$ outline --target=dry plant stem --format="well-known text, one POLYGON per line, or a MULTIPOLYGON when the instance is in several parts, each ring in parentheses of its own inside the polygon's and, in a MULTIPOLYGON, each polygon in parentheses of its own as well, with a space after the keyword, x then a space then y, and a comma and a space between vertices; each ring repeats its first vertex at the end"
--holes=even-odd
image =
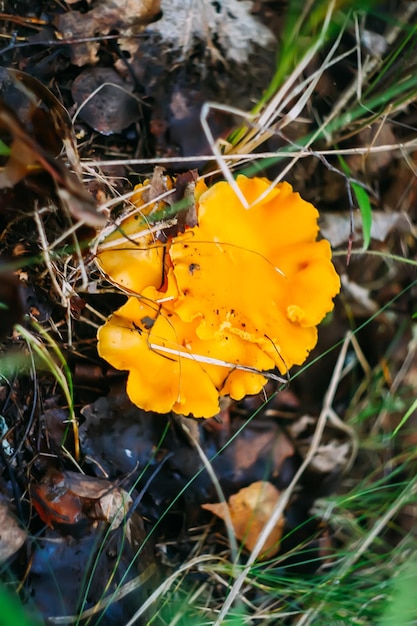
POLYGON ((70 228, 66 230, 63 234, 51 243, 49 243, 49 248, 50 252, 52 250, 65 241, 69 236, 73 236, 76 231, 82 226, 84 225, 84 222, 80 221, 78 221, 70 228))
POLYGON ((340 43, 344 30, 342 29, 336 41, 324 60, 320 68, 313 73, 300 84, 294 87, 271 115, 269 120, 265 122, 261 119, 253 121, 254 131, 243 138, 238 145, 232 148, 233 153, 241 154, 244 151, 250 154, 270 137, 287 126, 299 117, 309 101, 318 83, 322 77, 324 71, 339 63, 351 54, 352 50, 348 50, 336 57, 332 58, 335 52, 340 43), (292 107, 288 112, 284 111, 293 99, 297 99, 296 103, 292 107), (281 115, 281 120, 277 120, 281 115))
POLYGON ((264 527, 260 534, 257 542, 241 572, 232 586, 221 610, 213 626, 220 626, 225 618, 230 608, 238 597, 252 566, 259 555, 265 542, 283 514, 286 507, 301 477, 313 459, 318 450, 320 443, 329 415, 332 411, 332 405, 340 379, 346 357, 347 351, 351 338, 351 333, 348 333, 342 346, 328 390, 325 395, 323 407, 319 417, 309 450, 304 460, 287 489, 283 493, 274 509, 268 522, 264 527))
MULTIPOLYGON (((41 242, 42 254, 47 269, 56 292, 60 298, 62 306, 66 307, 67 311, 68 341, 70 346, 72 343, 72 329, 70 311, 70 303, 69 296, 74 293, 68 282, 63 281, 63 288, 60 286, 57 280, 58 270, 52 261, 50 254, 51 249, 55 246, 50 245, 47 239, 43 223, 40 217, 42 210, 35 207, 34 216, 38 231, 38 234, 41 242), (70 293, 64 293, 66 285, 66 291, 70 293)), ((84 281, 87 285, 87 278, 85 273, 86 280, 84 281)))
POLYGON ((367 379, 369 379, 371 375, 372 371, 370 366, 357 340, 356 336, 352 333, 351 338, 352 345, 354 349, 359 362, 364 372, 367 379))
MULTIPOLYGON (((360 81, 354 81, 342 95, 334 107, 331 113, 326 119, 326 125, 343 111, 347 109, 349 101, 356 94, 359 101, 361 97, 361 87, 371 73, 377 68, 381 61, 379 56, 367 57, 362 67, 359 63, 360 73, 360 81)), ((391 46, 399 35, 403 30, 403 25, 413 23, 414 19, 413 17, 417 10, 416 4, 412 2, 406 2, 403 13, 396 18, 396 23, 384 36, 387 43, 387 47, 391 46)), ((357 45, 359 50, 360 43, 358 41, 357 45)))
MULTIPOLYGON (((325 19, 319 36, 316 41, 304 57, 297 65, 295 69, 276 93, 269 104, 266 106, 265 110, 259 117, 257 122, 260 127, 268 127, 276 117, 280 106, 284 98, 312 60, 324 43, 326 35, 335 6, 335 0, 329 3, 325 19)), ((289 121, 294 118, 289 113, 289 121)))
MULTIPOLYGON (((208 116, 211 110, 217 106, 215 103, 207 102, 203 104, 200 115, 200 122, 216 161, 225 179, 230 185, 243 206, 248 209, 249 205, 245 197, 240 189, 237 185, 227 164, 227 157, 223 156, 213 136, 208 123, 208 116)), ((253 115, 239 111, 239 114, 250 121, 253 115)), ((235 113, 239 110, 230 107, 232 113, 235 113)))
MULTIPOLYGON (((247 366, 240 365, 211 357, 199 355, 194 353, 185 352, 178 349, 173 349, 157 344, 149 343, 149 348, 162 353, 178 356, 179 358, 183 358, 212 365, 229 368, 233 368, 236 370, 259 374, 261 373, 263 377, 280 383, 284 385, 288 384, 288 380, 281 377, 271 372, 265 371, 260 372, 258 369, 247 366)), ((161 303, 165 300, 156 300, 157 303, 161 303)))
POLYGON ((34 217, 37 227, 42 249, 42 253, 46 267, 50 276, 53 285, 62 302, 64 301, 64 295, 62 290, 56 278, 57 270, 53 264, 50 256, 49 243, 47 240, 45 232, 42 221, 40 215, 41 209, 35 208, 34 217))
MULTIPOLYGON (((400 157, 407 153, 411 153, 417 148, 417 139, 411 139, 405 142, 366 147, 362 147, 337 149, 329 149, 313 152, 305 147, 299 149, 295 151, 267 151, 254 154, 248 152, 236 154, 228 154, 225 160, 232 162, 239 162, 242 160, 252 161, 273 158, 289 158, 298 156, 302 158, 310 157, 315 155, 324 156, 335 156, 364 155, 398 151, 398 155, 393 155, 400 157)), ((177 163, 185 163, 195 162, 196 156, 186 157, 179 157, 131 159, 115 159, 104 161, 93 161, 83 162, 82 166, 86 169, 97 167, 123 165, 127 166, 164 164, 177 163)), ((208 155, 199 155, 198 160, 207 162, 215 160, 214 154, 208 155)), ((213 103, 212 106, 216 106, 220 110, 227 112, 232 112, 236 110, 231 107, 221 106, 213 103)), ((214 172, 210 172, 208 175, 198 177, 201 179, 211 176, 214 172)), ((239 110, 239 116, 244 117, 248 115, 239 110)), ((106 202, 100 209, 108 207, 106 202)), ((114 198, 114 202, 117 203, 118 198, 114 198)))
MULTIPOLYGON (((98 243, 98 251, 101 252, 107 249, 112 249, 119 245, 128 243, 129 239, 135 242, 155 233, 159 233, 164 228, 168 228, 176 225, 178 219, 174 218, 171 220, 167 220, 163 222, 158 222, 156 225, 128 236, 130 237, 122 236, 118 239, 110 241, 106 243, 98 243)), ((101 240, 118 229, 112 225, 110 229, 105 229, 105 234, 100 232, 99 240, 101 240)), ((96 254, 96 245, 95 242, 92 246, 92 252, 96 254)))
MULTIPOLYGON (((183 418, 180 423, 182 428, 186 434, 191 443, 195 448, 205 468, 211 479, 217 494, 219 501, 223 503, 225 508, 225 518, 226 528, 230 546, 231 554, 231 559, 235 567, 238 557, 238 547, 235 535, 233 524, 231 519, 230 510, 228 506, 220 484, 209 460, 191 431, 184 422, 183 418)), ((234 577, 238 574, 235 570, 233 573, 234 577)))
POLYGON ((63 287, 60 286, 56 278, 59 273, 51 259, 50 252, 63 241, 70 236, 72 237, 76 258, 78 262, 78 268, 82 278, 82 289, 86 289, 89 281, 85 267, 83 257, 76 234, 76 230, 84 224, 81 220, 66 231, 54 242, 50 244, 47 239, 43 223, 41 217, 42 212, 48 210, 46 207, 42 209, 35 208, 34 216, 42 248, 42 253, 45 264, 55 289, 61 300, 62 306, 69 307, 69 300, 70 296, 75 295, 75 291, 63 277, 63 287))
MULTIPOLYGON (((383 251, 373 250, 369 250, 363 251, 363 248, 358 250, 351 250, 351 256, 360 256, 358 255, 367 256, 375 256, 380 257, 385 260, 389 259, 390 260, 399 262, 411 265, 415 267, 417 266, 417 262, 415 259, 403 257, 390 253, 383 251)), ((333 252, 333 256, 346 256, 346 251, 344 250, 333 252)))

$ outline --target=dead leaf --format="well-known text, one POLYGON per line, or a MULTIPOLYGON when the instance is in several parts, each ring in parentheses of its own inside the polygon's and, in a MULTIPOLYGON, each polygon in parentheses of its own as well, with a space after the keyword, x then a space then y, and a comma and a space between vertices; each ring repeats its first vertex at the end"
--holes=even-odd
POLYGON ((232 442, 213 461, 213 467, 223 486, 230 492, 234 492, 244 484, 255 482, 259 480, 278 479, 282 485, 291 479, 294 465, 290 460, 295 454, 294 445, 278 424, 270 419, 260 419, 254 420, 244 428, 241 428, 244 420, 235 417, 231 423, 231 428, 225 427, 219 438, 219 448, 230 438, 232 442), (237 430, 240 435, 234 436, 237 430))
POLYGON ((61 524, 74 525, 83 519, 102 520, 112 525, 112 529, 116 529, 126 518, 127 513, 132 503, 132 499, 127 492, 104 479, 91 477, 70 471, 60 472, 51 469, 40 484, 32 483, 31 488, 32 503, 43 521, 51 527, 61 524))
POLYGON ((63 473, 52 471, 39 483, 31 483, 30 490, 31 501, 39 516, 51 529, 58 524, 75 525, 85 517, 82 511, 82 507, 80 498, 68 489, 65 483, 65 478, 63 473))
MULTIPOLYGON (((228 519, 227 512, 228 507, 234 531, 237 539, 242 540, 247 550, 252 550, 256 543, 263 528, 270 518, 280 496, 280 493, 273 484, 266 481, 257 481, 233 495, 229 499, 228 504, 224 503, 203 504, 202 508, 213 513, 225 521, 228 519)), ((284 516, 279 521, 265 542, 261 551, 261 558, 270 558, 278 552, 284 524, 284 516)))
POLYGON ((351 449, 351 444, 348 442, 343 442, 332 440, 327 443, 319 447, 314 457, 311 462, 311 468, 322 473, 336 472, 346 465, 351 449))
POLYGON ((138 100, 130 93, 133 89, 133 85, 123 80, 113 68, 87 68, 73 81, 71 91, 74 101, 80 109, 79 117, 95 130, 106 136, 120 132, 139 119, 138 100), (92 96, 97 89, 98 91, 92 96))
POLYGON ((219 52, 213 44, 214 39, 221 47, 221 51, 228 60, 234 61, 238 64, 245 64, 251 51, 255 44, 264 47, 270 46, 274 41, 275 37, 271 30, 252 14, 253 2, 234 0, 224 0, 217 2, 188 3, 183 0, 161 0, 162 18, 147 28, 158 33, 164 42, 180 52, 185 57, 196 39, 207 43, 211 53, 215 58, 219 56, 219 52))
POLYGON ((82 184, 74 174, 68 170, 62 162, 54 158, 37 143, 29 134, 12 109, 0 101, 0 130, 10 134, 12 138, 10 145, 10 154, 4 167, 0 169, 0 187, 9 189, 24 179, 30 187, 30 178, 42 172, 47 172, 54 182, 55 190, 59 197, 63 206, 71 216, 78 220, 82 220, 88 225, 94 227, 101 227, 107 219, 97 211, 94 199, 84 188, 82 184))
POLYGON ((285 460, 294 454, 294 447, 286 435, 272 422, 258 422, 247 432, 242 433, 241 437, 236 438, 236 442, 233 448, 235 466, 240 475, 244 476, 247 471, 262 459, 267 459, 271 466, 271 471, 277 476, 285 460))
POLYGON ((0 563, 4 563, 9 558, 19 550, 25 541, 27 535, 25 530, 20 527, 16 519, 10 511, 8 501, 2 498, 0 501, 0 563))
MULTIPOLYGON (((334 248, 347 244, 350 236, 351 224, 351 217, 349 212, 327 212, 322 214, 320 221, 320 227, 323 237, 329 240, 331 244, 334 248)), ((384 242, 393 229, 397 229, 403 232, 409 232, 411 228, 409 218, 404 212, 392 212, 373 210, 372 213, 371 238, 374 240, 384 242)), ((354 233, 355 243, 362 242, 362 228, 361 219, 355 215, 354 222, 354 233)))
MULTIPOLYGON (((26 111, 24 115, 20 107, 17 112, 20 120, 27 127, 28 123, 32 126, 34 138, 45 150, 52 151, 55 144, 56 148, 53 156, 57 156, 61 151, 63 143, 67 157, 72 169, 81 177, 81 169, 76 140, 71 119, 66 109, 50 90, 37 79, 25 72, 8 68, 0 68, 0 78, 3 91, 8 85, 12 85, 25 96, 22 106, 26 111), (47 137, 49 141, 45 142, 47 137)), ((5 96, 5 104, 11 105, 5 96)))
MULTIPOLYGON (((116 0, 101 0, 96 7, 85 13, 81 13, 77 11, 69 11, 57 16, 56 25, 63 39, 72 40, 91 38, 96 39, 98 33, 103 36, 116 31, 124 35, 119 44, 123 51, 123 45, 127 38, 136 36, 143 28, 147 24, 155 19, 160 13, 160 0, 124 0, 120 3, 116 0)), ((72 63, 78 66, 93 65, 99 60, 98 53, 100 42, 96 40, 78 42, 69 46, 72 63)), ((138 39, 134 48, 138 48, 138 39)), ((131 44, 128 51, 132 53, 131 44)))
POLYGON ((102 518, 112 526, 112 530, 118 528, 126 519, 127 514, 133 501, 130 495, 124 490, 120 488, 113 487, 112 490, 102 495, 99 502, 102 516, 102 518))
POLYGON ((362 154, 355 154, 346 157, 346 161, 352 173, 356 174, 361 171, 366 172, 369 176, 377 175, 381 169, 387 168, 393 158, 393 151, 389 149, 382 151, 372 151, 372 147, 394 145, 397 141, 393 131, 393 124, 385 123, 382 127, 379 122, 365 128, 357 135, 356 140, 359 146, 369 147, 369 152, 362 154))
POLYGON ((63 473, 66 488, 75 495, 79 497, 90 519, 101 519, 112 525, 112 529, 116 529, 123 521, 132 503, 132 499, 126 491, 116 486, 111 482, 104 479, 86 476, 69 471, 63 473), (91 509, 89 509, 89 500, 97 501, 91 509))
POLYGON ((346 300, 349 304, 353 313, 359 317, 373 315, 379 308, 379 306, 375 300, 371 298, 371 292, 369 288, 358 284, 350 279, 346 274, 342 274, 341 279, 344 296, 346 300))

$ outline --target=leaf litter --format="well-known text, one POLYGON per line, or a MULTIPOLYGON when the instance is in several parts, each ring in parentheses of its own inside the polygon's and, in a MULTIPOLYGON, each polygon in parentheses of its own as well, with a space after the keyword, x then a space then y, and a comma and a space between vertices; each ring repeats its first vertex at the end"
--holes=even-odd
MULTIPOLYGON (((24 23, 2 21, 2 35, 11 36, 11 23, 21 37, 3 53, 2 88, 1 126, 2 152, 0 223, 2 316, 5 309, 0 384, 1 413, 6 424, 2 437, 2 528, 6 528, 4 580, 46 619, 68 623, 80 616, 90 623, 128 624, 162 586, 159 581, 184 573, 182 588, 201 588, 202 598, 213 610, 225 611, 218 575, 204 565, 205 559, 232 554, 223 524, 216 523, 211 511, 231 521, 239 544, 240 564, 250 564, 252 555, 267 553, 265 568, 282 568, 288 583, 296 569, 303 576, 321 576, 321 564, 332 567, 346 538, 320 507, 326 498, 371 474, 379 454, 386 469, 400 467, 399 457, 413 440, 414 416, 396 395, 403 382, 411 394, 414 353, 410 314, 415 310, 411 273, 404 263, 395 264, 381 254, 412 258, 415 253, 415 154, 411 150, 405 159, 398 147, 412 135, 413 115, 400 111, 353 134, 353 139, 339 136, 341 148, 363 151, 346 160, 352 177, 359 179, 372 204, 371 254, 364 265, 360 229, 355 230, 352 260, 346 265, 346 251, 351 235, 346 176, 337 171, 337 156, 301 158, 285 176, 304 197, 321 207, 325 236, 331 240, 344 291, 331 319, 324 324, 308 369, 294 369, 290 389, 279 394, 272 380, 262 395, 222 403, 217 418, 188 426, 194 437, 187 436, 177 418, 138 410, 125 395, 125 375, 97 358, 95 330, 126 299, 96 272, 91 240, 108 218, 118 221, 124 195, 153 171, 145 159, 156 156, 172 175, 189 167, 181 158, 188 155, 212 185, 216 180, 213 167, 195 157, 210 156, 212 147, 199 122, 204 103, 215 100, 227 105, 208 120, 214 137, 226 152, 231 131, 243 123, 233 106, 247 112, 262 95, 274 73, 274 34, 259 19, 282 26, 283 20, 273 3, 219 2, 197 11, 195 2, 185 20, 176 4, 135 2, 122 4, 89 2, 41 7, 50 24, 39 22, 33 35, 34 10, 24 1, 17 10, 24 23), (355 420, 355 410, 374 414, 374 429, 387 437, 407 418, 397 448, 373 449, 368 446, 372 428, 355 420), (59 363, 58 349, 66 356, 69 395, 65 398, 51 373, 59 363), (339 364, 336 350, 314 361, 344 338, 352 323, 368 325, 342 346, 347 360, 339 364), (37 357, 34 350, 46 340, 29 319, 37 319, 55 343, 48 345, 49 365, 37 357), (77 455, 69 403, 72 392, 79 426, 81 454, 77 455), (269 551, 261 532, 273 517, 269 535, 276 552, 269 551), (23 320, 28 332, 24 340, 11 326, 23 320), (124 88, 109 93, 102 85, 107 82, 124 88), (364 390, 375 385, 377 391, 371 400, 364 390), (360 454, 352 422, 361 435, 360 454)), ((282 132, 274 127, 268 141, 277 149, 297 143, 299 136, 329 112, 329 104, 350 84, 352 58, 323 73, 322 91, 313 92, 300 118, 282 132)), ((263 604, 274 611, 274 597, 253 584, 248 595, 253 616, 263 604)), ((283 170, 282 162, 263 169, 270 179, 283 170)), ((164 624, 164 617, 155 603, 151 616, 164 624)), ((285 610, 286 591, 280 596, 278 610, 285 610)), ((403 508, 403 524, 409 523, 410 508, 403 508)), ((175 607, 178 599, 169 589, 166 595, 175 607)))

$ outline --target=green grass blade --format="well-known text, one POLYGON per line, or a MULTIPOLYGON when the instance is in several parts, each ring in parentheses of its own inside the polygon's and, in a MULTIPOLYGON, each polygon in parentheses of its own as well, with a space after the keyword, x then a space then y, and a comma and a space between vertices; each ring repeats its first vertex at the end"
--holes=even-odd
POLYGON ((0 139, 0 156, 9 156, 11 152, 10 148, 0 139))
POLYGON ((399 431, 408 420, 409 418, 417 408, 417 399, 416 399, 406 412, 395 429, 394 430, 391 437, 395 437, 399 431))
POLYGON ((363 243, 363 249, 366 250, 369 248, 371 238, 372 216, 372 210, 370 201, 367 193, 364 188, 355 182, 351 182, 351 186, 357 201, 360 210, 362 221, 363 243))

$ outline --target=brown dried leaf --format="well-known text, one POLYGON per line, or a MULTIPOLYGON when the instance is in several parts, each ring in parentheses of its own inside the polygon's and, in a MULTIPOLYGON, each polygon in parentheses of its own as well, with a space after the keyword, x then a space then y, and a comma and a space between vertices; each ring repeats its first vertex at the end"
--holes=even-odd
POLYGON ((123 522, 132 503, 132 498, 125 490, 113 485, 113 483, 105 479, 91 477, 68 471, 63 473, 66 488, 81 499, 81 503, 84 500, 97 500, 96 505, 88 512, 88 516, 92 519, 101 519, 111 524, 114 530, 123 522))
POLYGON ((132 503, 132 498, 125 490, 114 487, 111 491, 103 495, 100 499, 100 506, 102 514, 102 518, 110 524, 112 525, 112 529, 116 529, 126 520, 126 516, 132 503))
POLYGON ((63 483, 66 489, 71 491, 74 494, 83 499, 98 500, 113 490, 114 486, 111 482, 105 479, 91 477, 71 471, 66 471, 61 474, 63 478, 63 483))
POLYGON ((10 511, 7 500, 0 500, 0 563, 4 563, 7 559, 17 552, 26 540, 26 532, 19 526, 17 521, 10 511))
POLYGON ((237 438, 231 448, 235 472, 244 475, 251 467, 255 467, 263 459, 267 458, 271 469, 272 475, 278 475, 284 461, 288 458, 294 455, 294 446, 286 435, 272 422, 264 421, 266 422, 258 421, 241 436, 237 438))
POLYGON ((34 482, 30 485, 30 492, 31 502, 41 519, 51 528, 57 525, 75 526, 85 518, 82 509, 81 499, 69 489, 65 483, 65 479, 62 473, 54 471, 50 471, 39 484, 34 482))
POLYGON ((111 524, 114 530, 123 522, 132 503, 132 499, 127 492, 119 488, 109 481, 104 479, 91 477, 70 471, 58 472, 52 469, 45 476, 41 483, 32 483, 30 490, 33 504, 41 517, 50 527, 60 524, 75 525, 82 519, 88 518, 92 520, 103 520, 111 524))
MULTIPOLYGON (((94 9, 82 14, 77 11, 70 11, 56 17, 56 25, 63 39, 76 40, 76 39, 95 38, 97 34, 106 35, 114 30, 124 34, 120 45, 123 50, 123 42, 125 37, 134 36, 148 23, 160 14, 160 0, 124 0, 120 3, 116 0, 101 0, 94 9)), ((97 53, 100 45, 98 41, 84 41, 70 46, 71 59, 72 63, 81 67, 88 64, 95 64, 98 60, 97 53)))
POLYGON ((25 178, 29 178, 38 173, 44 171, 50 175, 55 185, 55 190, 59 197, 63 206, 75 219, 84 221, 88 225, 94 227, 102 227, 106 220, 104 216, 98 213, 94 199, 85 189, 77 177, 65 167, 62 162, 54 158, 46 151, 29 135, 24 126, 12 110, 4 103, 0 101, 0 130, 4 131, 12 136, 12 141, 10 147, 11 153, 5 165, 0 171, 0 187, 10 188, 25 178))
MULTIPOLYGON (((234 531, 237 539, 242 540, 247 550, 252 550, 258 540, 260 534, 271 515, 281 494, 273 484, 266 481, 257 481, 230 497, 228 503, 203 504, 202 508, 213 513, 225 521, 228 519, 227 508, 228 508, 234 531)), ((262 547, 261 558, 269 558, 278 552, 284 524, 284 519, 282 516, 278 523, 272 531, 262 547)))

